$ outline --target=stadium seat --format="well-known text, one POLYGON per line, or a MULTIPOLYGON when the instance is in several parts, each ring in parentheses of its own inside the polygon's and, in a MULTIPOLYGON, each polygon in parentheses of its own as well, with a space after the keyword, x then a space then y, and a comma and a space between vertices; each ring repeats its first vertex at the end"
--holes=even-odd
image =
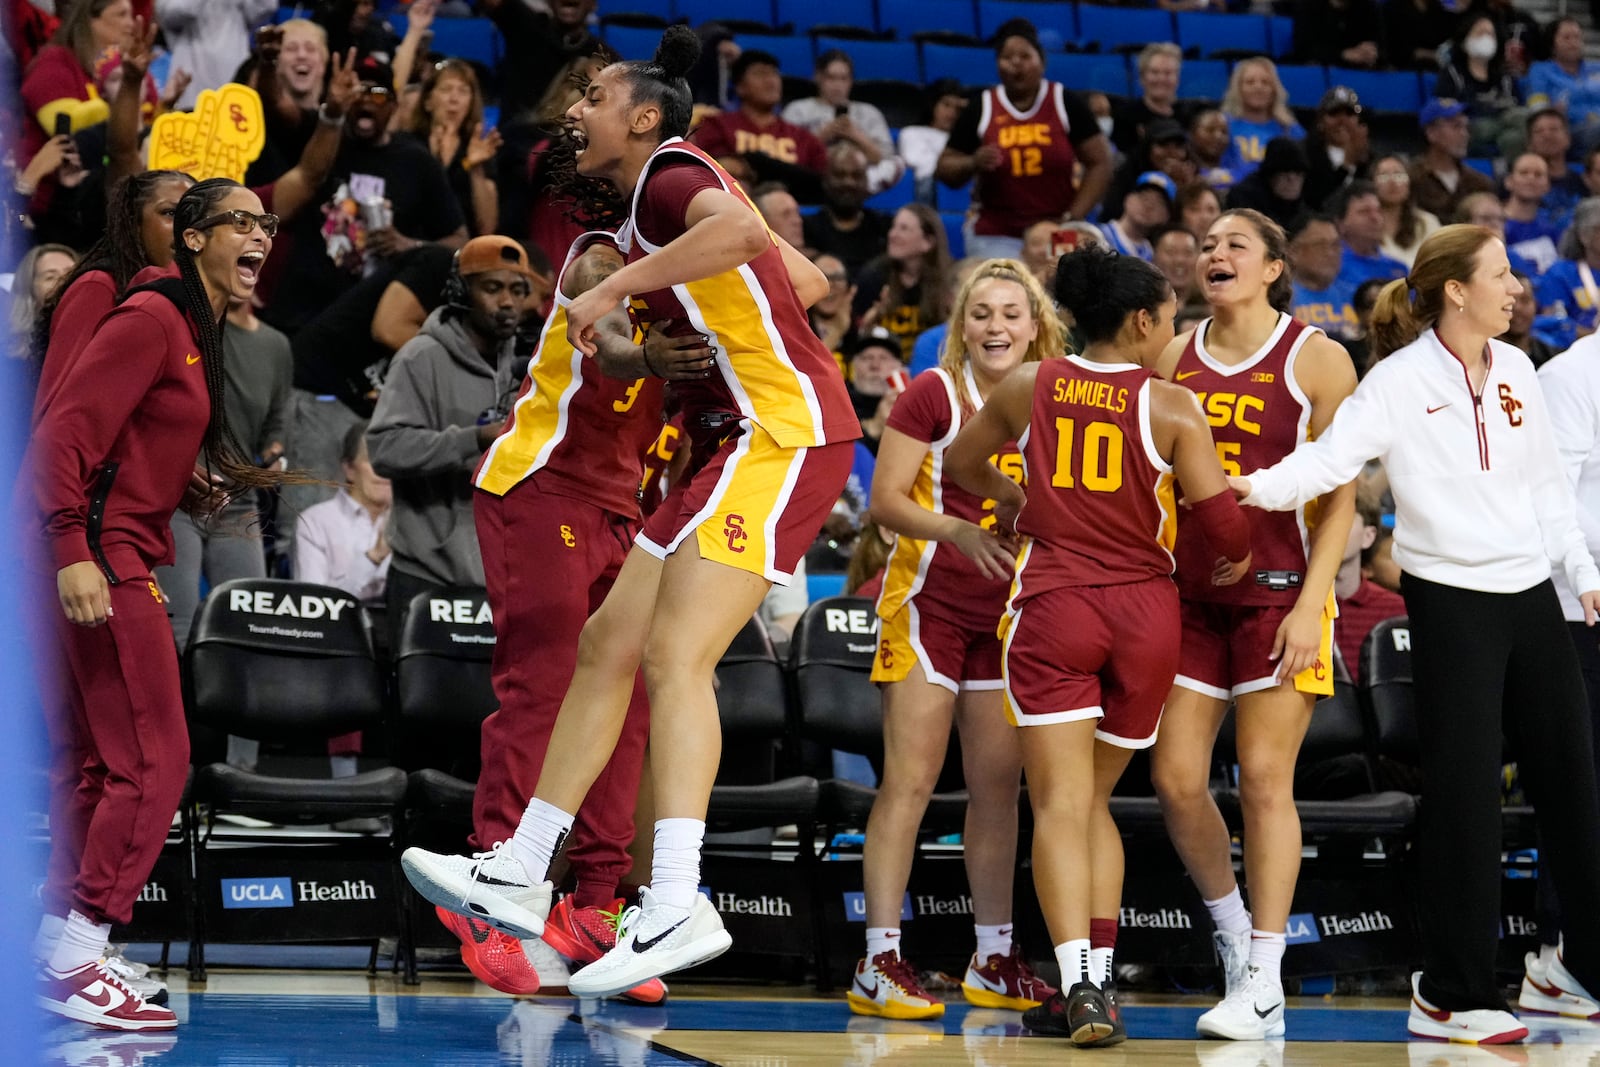
POLYGON ((1470 157, 1463 160, 1466 165, 1486 176, 1491 178, 1495 178, 1495 162, 1494 158, 1470 157))
POLYGON ((1079 34, 1076 4, 1057 0, 978 0, 978 37, 990 42, 1000 25, 1013 18, 1023 18, 1033 23, 1040 33, 1042 43, 1050 50, 1051 44, 1047 39, 1052 32, 1064 43, 1077 42, 1079 34))
POLYGON ((625 60, 646 60, 653 56, 663 33, 657 29, 629 27, 614 25, 602 26, 602 35, 605 42, 625 60))
MULTIPOLYGON (((359 603, 340 589, 271 579, 240 579, 217 585, 198 611, 182 663, 186 705, 193 726, 266 742, 316 744, 352 731, 367 732, 369 749, 381 749, 386 686, 372 648, 369 619, 359 603)), ((375 907, 347 911, 347 924, 310 935, 295 922, 251 922, 258 913, 229 915, 221 940, 249 943, 316 940, 371 941, 400 934, 400 876, 388 835, 358 838, 336 833, 263 836, 231 828, 219 834, 215 825, 219 814, 243 815, 277 824, 315 825, 399 815, 407 776, 394 766, 337 779, 272 776, 214 762, 196 770, 191 796, 197 814, 190 822, 198 892, 194 893, 190 973, 197 980, 205 980, 204 950, 218 877, 241 873, 238 848, 211 848, 213 840, 278 846, 248 865, 249 880, 260 890, 265 875, 294 871, 269 881, 280 898, 319 881, 358 878, 374 898, 397 902, 394 910, 375 907), (335 863, 327 846, 339 845, 335 863)))
POLYGON ((1078 8, 1079 40, 1085 43, 1093 42, 1104 52, 1120 51, 1137 52, 1150 42, 1171 41, 1175 39, 1172 16, 1169 12, 1152 8, 1106 7, 1085 3, 1078 8))
MULTIPOLYGON (((504 44, 498 29, 489 18, 436 18, 431 25, 432 37, 430 50, 439 54, 481 63, 492 71, 505 53, 504 44)), ((396 23, 396 31, 402 32, 396 23)))
POLYGON ((1346 85, 1357 93, 1364 108, 1370 111, 1417 114, 1425 101, 1420 75, 1413 71, 1371 71, 1340 68, 1329 68, 1329 85, 1346 85))
POLYGON ((935 196, 938 209, 943 213, 955 213, 963 216, 970 206, 972 193, 972 183, 970 182, 958 188, 951 188, 935 180, 935 196))
POLYGON ((1229 56, 1234 57, 1251 54, 1262 54, 1268 50, 1267 27, 1264 17, 1247 14, 1230 14, 1210 12, 1179 12, 1175 14, 1176 42, 1187 52, 1193 49, 1198 57, 1229 56))
POLYGON ((968 87, 991 86, 998 81, 995 55, 991 49, 927 43, 922 46, 922 58, 925 80, 930 82, 942 78, 952 78, 968 87))
POLYGON ((910 39, 919 32, 947 32, 961 34, 976 38, 979 32, 973 0, 876 0, 876 26, 881 31, 893 31, 900 39, 910 39))
POLYGON ((735 40, 742 50, 756 50, 768 52, 778 59, 780 72, 792 77, 809 79, 814 72, 814 58, 811 38, 803 35, 777 36, 758 36, 736 35, 735 40))
POLYGON ((1267 16, 1267 29, 1269 52, 1274 59, 1278 59, 1289 56, 1293 49, 1294 18, 1290 16, 1274 14, 1267 16))
POLYGON ((1321 66, 1303 66, 1286 65, 1278 67, 1278 73, 1287 93, 1289 102, 1293 107, 1316 108, 1329 86, 1327 69, 1321 66))
POLYGON ((815 49, 817 54, 836 47, 851 57, 857 77, 870 76, 876 79, 893 79, 919 83, 923 81, 916 43, 909 41, 883 41, 849 40, 818 35, 815 39, 815 49))
MULTIPOLYGON (((496 635, 486 616, 486 593, 480 587, 452 587, 419 594, 412 599, 395 654, 397 748, 403 765, 410 769, 401 823, 403 843, 447 852, 460 850, 472 830, 472 808, 479 763, 481 722, 498 707, 491 683, 491 659, 496 635)), ((432 907, 413 894, 406 897, 405 926, 398 954, 406 983, 416 982, 416 947, 451 947, 456 941, 434 922, 432 907)))
POLYGON ((773 6, 771 0, 745 0, 737 5, 731 4, 724 0, 673 0, 674 12, 677 19, 697 27, 709 22, 727 22, 731 19, 743 22, 753 22, 770 26, 775 25, 773 6))
POLYGON ((1363 642, 1361 653, 1362 692, 1372 724, 1375 753, 1414 767, 1419 763, 1417 732, 1412 690, 1409 620, 1402 617, 1383 621, 1373 628, 1363 642))
POLYGON ((867 200, 866 206, 871 209, 891 214, 914 201, 916 189, 915 175, 908 167, 896 184, 874 195, 867 200))
POLYGON ((941 216, 945 229, 952 259, 962 258, 965 254, 965 241, 964 232, 965 212, 941 210, 941 216))
POLYGON ((870 7, 856 0, 775 0, 774 24, 791 26, 796 33, 806 33, 816 26, 837 25, 856 25, 871 29, 874 22, 870 7))
POLYGON ((615 11, 609 11, 601 17, 603 22, 608 18, 632 14, 654 16, 666 23, 673 22, 675 15, 671 0, 618 0, 615 11))
POLYGON ((929 118, 929 106, 927 92, 921 84, 915 82, 873 77, 868 79, 855 81, 851 93, 851 99, 875 105, 883 114, 892 131, 896 131, 905 126, 925 123, 929 118))
MULTIPOLYGON (((1204 59, 1200 60, 1186 60, 1181 67, 1179 93, 1181 99, 1220 102, 1226 91, 1229 79, 1229 64, 1222 60, 1204 59)), ((1231 18, 1240 16, 1224 16, 1231 18)))
POLYGON ((1052 55, 1048 58, 1047 73, 1049 77, 1060 82, 1069 89, 1082 93, 1097 91, 1123 97, 1130 96, 1129 64, 1126 56, 1121 54, 1067 53, 1052 55))

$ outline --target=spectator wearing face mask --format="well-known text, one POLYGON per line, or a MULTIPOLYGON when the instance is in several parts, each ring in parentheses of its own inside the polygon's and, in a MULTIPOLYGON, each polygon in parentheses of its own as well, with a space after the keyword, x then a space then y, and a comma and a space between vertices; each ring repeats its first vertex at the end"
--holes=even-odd
POLYGON ((1443 64, 1434 82, 1433 93, 1434 98, 1459 100, 1464 104, 1469 121, 1469 155, 1476 157, 1511 157, 1523 148, 1526 109, 1522 107, 1516 79, 1508 69, 1494 21, 1485 13, 1464 19, 1456 36, 1447 63, 1443 64))

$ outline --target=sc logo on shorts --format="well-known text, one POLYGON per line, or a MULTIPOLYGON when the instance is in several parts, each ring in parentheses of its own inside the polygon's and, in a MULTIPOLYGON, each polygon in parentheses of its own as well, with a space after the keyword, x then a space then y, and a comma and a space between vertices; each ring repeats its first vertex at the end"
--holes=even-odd
POLYGON ((741 514, 733 513, 725 518, 724 535, 727 540, 728 552, 733 553, 742 553, 747 550, 744 542, 748 540, 749 535, 744 527, 745 519, 741 514))

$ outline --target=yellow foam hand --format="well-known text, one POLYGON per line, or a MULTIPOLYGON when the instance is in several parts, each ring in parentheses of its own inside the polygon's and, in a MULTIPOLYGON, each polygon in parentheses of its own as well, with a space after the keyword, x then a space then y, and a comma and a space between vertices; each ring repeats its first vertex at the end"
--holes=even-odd
POLYGON ((156 120, 149 139, 149 166, 153 169, 181 169, 197 180, 225 176, 242 182, 249 163, 258 157, 265 143, 264 111, 258 93, 247 86, 230 83, 215 90, 206 90, 201 93, 194 113, 165 113, 156 120))

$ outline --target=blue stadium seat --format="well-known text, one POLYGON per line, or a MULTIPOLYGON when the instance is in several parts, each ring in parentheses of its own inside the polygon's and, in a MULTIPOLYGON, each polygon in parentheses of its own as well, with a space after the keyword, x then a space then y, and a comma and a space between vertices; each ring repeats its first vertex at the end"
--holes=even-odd
POLYGON ((868 30, 873 29, 873 20, 870 6, 857 0, 775 0, 774 22, 778 25, 791 25, 796 33, 805 33, 815 26, 839 25, 844 26, 858 26, 868 30))
POLYGON ((1286 65, 1278 67, 1278 74, 1287 92, 1290 105, 1298 107, 1315 108, 1329 86, 1327 69, 1321 66, 1297 66, 1286 65))
POLYGON ((756 50, 769 52, 779 60, 779 69, 782 74, 800 78, 811 78, 814 72, 814 59, 811 37, 803 35, 777 36, 739 35, 734 38, 742 50, 756 50))
POLYGON ((922 58, 925 80, 930 82, 943 77, 953 78, 966 86, 988 86, 996 83, 998 79, 995 55, 991 49, 926 43, 922 47, 922 58))
POLYGON ((1267 15, 1268 23, 1267 28, 1269 51, 1273 58, 1277 59, 1290 55, 1293 48, 1294 21, 1292 16, 1286 15, 1267 15))
POLYGON ((1047 76, 1074 91, 1084 93, 1096 91, 1119 96, 1130 96, 1128 63, 1125 55, 1113 54, 1068 53, 1050 56, 1047 66, 1047 76))
MULTIPOLYGON (((431 27, 433 35, 430 49, 439 54, 481 63, 492 70, 498 63, 505 50, 498 29, 492 21, 486 18, 435 18, 431 27)), ((390 21, 395 23, 396 32, 403 33, 398 16, 390 21)))
POLYGON ((1084 3, 1078 9, 1079 39, 1085 42, 1097 42, 1102 51, 1125 50, 1138 50, 1149 42, 1174 40, 1172 14, 1162 10, 1119 7, 1104 7, 1084 3))
POLYGON ((909 41, 876 41, 856 40, 819 36, 814 40, 817 54, 833 48, 840 49, 852 58, 857 79, 893 79, 919 83, 923 81, 916 43, 909 41))
POLYGON ((692 26, 727 18, 764 23, 770 25, 774 23, 773 6, 771 0, 742 0, 737 4, 731 4, 726 0, 673 0, 676 17, 686 21, 692 26))
POLYGON ((630 14, 652 15, 670 23, 675 17, 671 0, 618 0, 614 10, 607 10, 604 14, 608 17, 630 14))
MULTIPOLYGON (((1186 100, 1220 101, 1226 90, 1229 79, 1229 64, 1223 60, 1187 60, 1182 63, 1179 87, 1179 98, 1186 100)), ((1225 16, 1233 19, 1242 16, 1225 16)))
POLYGON ((866 202, 866 207, 887 213, 892 213, 914 201, 915 197, 915 176, 908 167, 897 183, 869 198, 866 202))
POLYGON ((1494 159, 1470 157, 1462 160, 1467 166, 1490 178, 1494 178, 1494 159))
POLYGON ((877 0, 877 28, 881 31, 893 31, 900 39, 909 39, 916 33, 930 31, 946 31, 974 36, 978 35, 978 23, 972 0, 877 0))
POLYGON ((955 189, 935 181, 935 195, 938 209, 943 213, 965 214, 971 204, 972 182, 955 189))
POLYGON ((1266 23, 1263 17, 1247 14, 1228 14, 1209 12, 1178 12, 1175 17, 1178 44, 1186 50, 1197 47, 1200 57, 1210 56, 1218 52, 1261 52, 1267 49, 1266 23))
POLYGON ((662 31, 658 29, 625 27, 612 25, 602 27, 602 36, 606 43, 612 48, 625 60, 647 60, 653 56, 662 36, 662 31))
POLYGON ((1025 18, 1034 24, 1043 39, 1049 30, 1055 30, 1065 42, 1076 42, 1079 36, 1076 4, 1057 0, 978 0, 978 34, 981 39, 990 40, 1000 25, 1013 18, 1025 18))
POLYGON ((807 583, 808 603, 842 595, 846 578, 845 573, 835 572, 824 572, 814 573, 807 571, 807 583))
POLYGON ((1357 93, 1364 108, 1375 111, 1406 113, 1419 113, 1425 98, 1419 73, 1412 71, 1371 71, 1337 68, 1331 68, 1328 73, 1330 85, 1346 85, 1357 93))
POLYGON ((941 212, 941 218, 945 228, 952 259, 961 259, 965 254, 965 248, 963 228, 965 217, 965 212, 947 212, 941 212))

